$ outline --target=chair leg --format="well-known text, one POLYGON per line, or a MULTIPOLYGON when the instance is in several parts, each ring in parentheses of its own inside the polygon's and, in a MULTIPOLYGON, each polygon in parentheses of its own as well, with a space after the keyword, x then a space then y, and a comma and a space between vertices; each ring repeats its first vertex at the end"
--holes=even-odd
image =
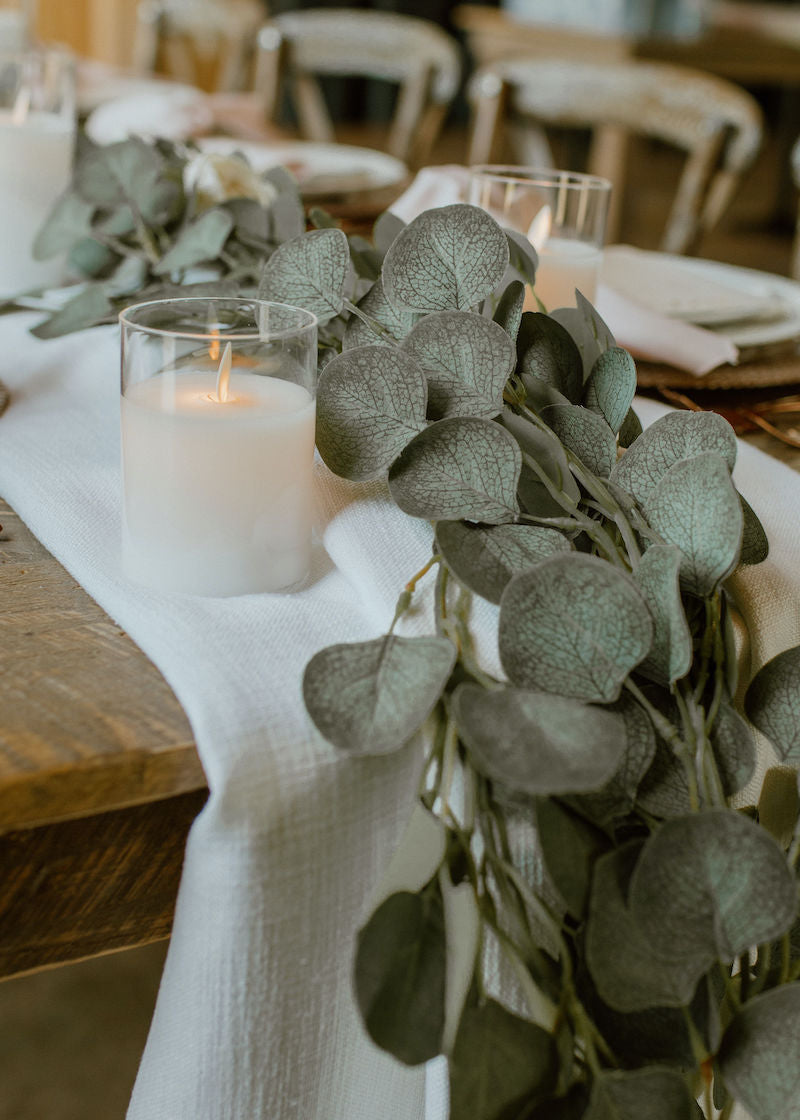
POLYGON ((478 92, 468 153, 468 165, 490 163, 493 148, 507 95, 505 84, 492 75, 487 75, 484 84, 484 88, 478 92))

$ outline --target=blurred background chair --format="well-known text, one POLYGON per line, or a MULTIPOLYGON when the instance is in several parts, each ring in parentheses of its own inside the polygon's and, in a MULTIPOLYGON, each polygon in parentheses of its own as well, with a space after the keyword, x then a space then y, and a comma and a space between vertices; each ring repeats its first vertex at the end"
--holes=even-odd
POLYGON ((327 8, 295 11, 275 15, 259 34, 255 84, 268 107, 279 107, 283 90, 288 95, 302 138, 329 143, 337 137, 319 79, 325 76, 375 78, 399 87, 394 110, 382 148, 411 166, 418 166, 428 158, 460 85, 461 57, 459 44, 439 26, 426 19, 378 11, 327 8))
MULTIPOLYGON (((685 151, 686 157, 660 244, 663 250, 679 253, 695 252, 703 235, 717 223, 730 202, 745 170, 753 163, 762 139, 762 117, 758 104, 746 91, 723 79, 684 67, 630 60, 592 63, 584 60, 548 59, 535 60, 513 59, 487 64, 474 74, 468 90, 474 113, 469 163, 523 162, 514 146, 509 152, 508 123, 524 134, 525 127, 588 130, 592 140, 586 165, 590 172, 612 179, 618 207, 624 184, 625 156, 619 138, 634 133, 685 151)), ((608 239, 615 239, 614 221, 608 239)))
POLYGON ((142 74, 165 74, 205 90, 227 92, 245 89, 249 84, 257 32, 264 19, 264 7, 260 0, 141 0, 137 6, 133 67, 142 74))
MULTIPOLYGON (((800 202, 796 202, 796 222, 792 250, 790 269, 790 274, 795 280, 800 280, 800 202)), ((800 192, 800 137, 798 137, 793 144, 790 155, 790 164, 793 183, 796 189, 800 192)))

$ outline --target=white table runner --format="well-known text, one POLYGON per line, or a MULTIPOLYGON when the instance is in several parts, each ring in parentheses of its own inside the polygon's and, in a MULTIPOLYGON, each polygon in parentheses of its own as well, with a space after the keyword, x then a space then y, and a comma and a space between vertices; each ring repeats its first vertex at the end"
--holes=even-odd
MULTIPOLYGON (((370 896, 407 820, 414 795, 420 755, 412 749, 379 759, 351 760, 335 754, 308 724, 299 690, 303 666, 315 651, 331 642, 364 639, 386 631, 401 587, 430 556, 430 530, 395 510, 379 486, 355 487, 335 479, 321 466, 318 475, 320 515, 326 550, 317 548, 311 584, 294 596, 266 595, 217 600, 145 592, 123 581, 119 569, 118 335, 113 327, 41 343, 26 333, 35 318, 17 314, 0 320, 0 375, 12 390, 12 402, 0 422, 0 490, 37 536, 161 669, 190 718, 212 795, 191 831, 172 939, 155 1015, 129 1112, 130 1120, 419 1120, 423 1113, 422 1072, 405 1069, 376 1051, 362 1031, 351 997, 351 965, 355 930, 368 914, 370 896)), ((800 640, 800 477, 767 456, 743 445, 736 478, 772 537, 772 559, 741 581, 761 623, 755 651, 759 661, 800 640)), ((424 609, 403 626, 406 633, 425 632, 430 624, 424 609)), ((661 406, 643 400, 636 404, 645 423, 661 413, 661 406)))

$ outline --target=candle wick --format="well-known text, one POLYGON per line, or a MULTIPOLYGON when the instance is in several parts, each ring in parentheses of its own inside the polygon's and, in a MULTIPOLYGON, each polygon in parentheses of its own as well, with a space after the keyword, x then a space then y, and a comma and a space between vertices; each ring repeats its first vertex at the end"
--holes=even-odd
POLYGON ((23 86, 17 93, 11 115, 12 125, 19 126, 23 124, 27 118, 30 109, 31 91, 28 86, 23 86))
POLYGON ((216 394, 218 401, 224 402, 228 401, 230 374, 232 363, 232 349, 231 344, 229 341, 225 346, 219 365, 217 376, 216 394))

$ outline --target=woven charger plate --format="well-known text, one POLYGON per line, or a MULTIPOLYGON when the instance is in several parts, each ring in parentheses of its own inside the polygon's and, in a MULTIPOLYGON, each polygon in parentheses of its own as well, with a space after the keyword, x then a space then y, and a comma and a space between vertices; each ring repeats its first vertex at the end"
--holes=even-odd
POLYGON ((800 356, 793 349, 791 353, 778 357, 748 361, 736 366, 724 365, 702 376, 698 376, 664 365, 645 362, 636 362, 638 385, 643 388, 666 388, 704 390, 766 388, 800 383, 800 356))
POLYGON ((0 381, 0 414, 1 416, 10 399, 10 392, 2 381, 0 381))

